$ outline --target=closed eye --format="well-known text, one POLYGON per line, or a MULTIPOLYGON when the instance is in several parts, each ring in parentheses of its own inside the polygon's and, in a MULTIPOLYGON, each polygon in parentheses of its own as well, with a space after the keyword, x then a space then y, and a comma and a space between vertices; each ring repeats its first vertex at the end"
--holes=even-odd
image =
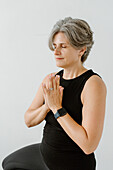
MULTIPOLYGON (((61 48, 66 48, 66 46, 61 46, 61 48)), ((55 45, 54 47, 53 45, 53 49, 56 49, 55 45)))

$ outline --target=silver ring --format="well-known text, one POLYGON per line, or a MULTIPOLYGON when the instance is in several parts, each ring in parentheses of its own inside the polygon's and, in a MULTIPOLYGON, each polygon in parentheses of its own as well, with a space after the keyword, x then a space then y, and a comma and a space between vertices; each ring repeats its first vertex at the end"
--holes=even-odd
POLYGON ((49 90, 53 90, 53 88, 49 88, 49 90))

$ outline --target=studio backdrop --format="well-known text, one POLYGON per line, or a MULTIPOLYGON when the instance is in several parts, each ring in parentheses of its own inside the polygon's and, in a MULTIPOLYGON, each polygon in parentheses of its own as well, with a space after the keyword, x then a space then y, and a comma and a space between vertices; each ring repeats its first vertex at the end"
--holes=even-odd
POLYGON ((112 53, 113 45, 113 25, 112 18, 113 14, 112 10, 113 2, 112 0, 97 0, 93 1, 89 0, 46 0, 0 0, 0 161, 10 153, 22 147, 32 144, 40 142, 42 138, 42 134, 45 121, 44 121, 39 125, 28 129, 24 121, 24 115, 26 111, 31 104, 42 81, 47 74, 61 70, 56 65, 53 53, 48 49, 48 39, 51 29, 58 19, 63 19, 66 17, 78 18, 86 20, 89 24, 94 33, 94 44, 89 56, 84 65, 88 69, 92 69, 96 72, 101 75, 107 87, 107 97, 105 119, 103 133, 98 147, 95 152, 97 163, 97 170, 109 170, 113 169, 113 132, 112 134, 113 126, 113 109, 112 105, 113 101, 113 52, 112 53))

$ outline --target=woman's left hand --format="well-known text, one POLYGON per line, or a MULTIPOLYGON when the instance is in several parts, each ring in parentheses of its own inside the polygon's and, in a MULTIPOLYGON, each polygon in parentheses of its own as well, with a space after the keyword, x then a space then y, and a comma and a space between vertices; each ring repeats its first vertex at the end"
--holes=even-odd
POLYGON ((62 102, 63 94, 63 90, 64 88, 58 84, 60 84, 60 76, 56 75, 56 78, 54 74, 50 76, 49 79, 49 84, 47 89, 47 86, 44 84, 42 84, 42 87, 44 95, 45 95, 46 101, 49 107, 53 112, 54 113, 56 113, 56 111, 61 108, 62 108, 62 102), (50 88, 53 88, 51 91, 50 88))

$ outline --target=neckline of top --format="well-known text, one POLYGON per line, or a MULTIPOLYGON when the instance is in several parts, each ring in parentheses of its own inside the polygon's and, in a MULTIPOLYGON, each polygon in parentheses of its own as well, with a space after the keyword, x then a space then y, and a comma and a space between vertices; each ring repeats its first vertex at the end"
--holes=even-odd
POLYGON ((61 72, 61 79, 64 81, 69 81, 77 79, 81 77, 87 73, 91 71, 93 70, 91 69, 90 69, 86 71, 80 75, 74 78, 70 79, 64 79, 63 76, 64 69, 62 69, 61 72))

